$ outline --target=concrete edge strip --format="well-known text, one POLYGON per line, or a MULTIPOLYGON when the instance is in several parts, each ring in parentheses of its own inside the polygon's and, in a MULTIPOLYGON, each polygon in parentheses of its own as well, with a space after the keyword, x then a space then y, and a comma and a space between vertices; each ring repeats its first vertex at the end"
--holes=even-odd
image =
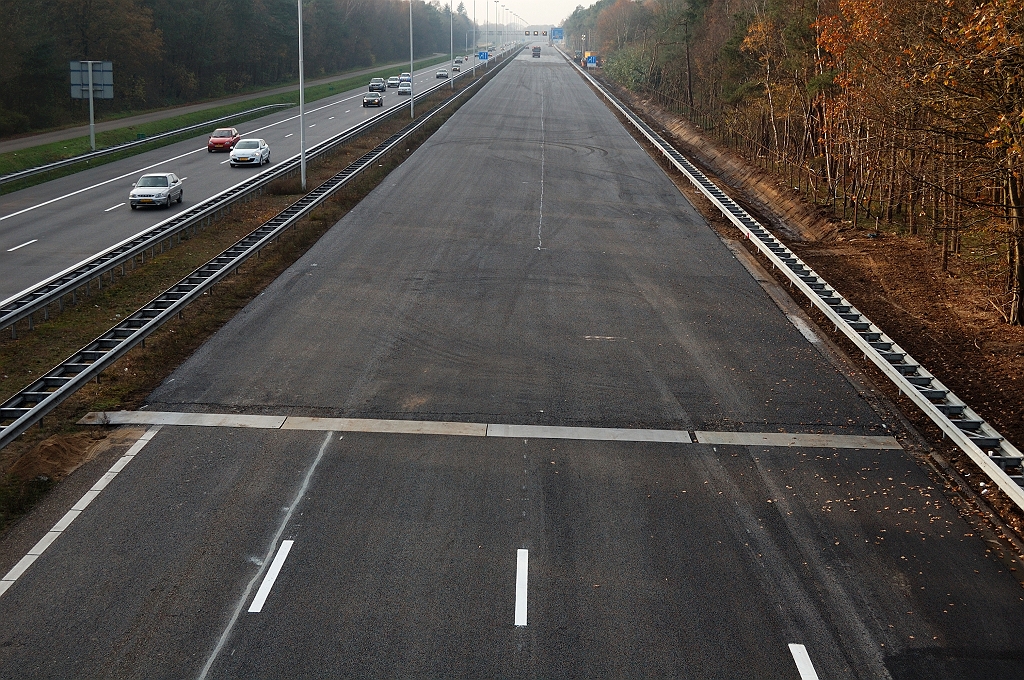
POLYGON ((0 580, 0 595, 1 597, 34 562, 72 523, 86 508, 128 464, 156 434, 161 428, 161 424, 156 424, 144 433, 111 467, 53 527, 43 538, 39 540, 18 563, 0 580))
MULTIPOLYGON (((578 427, 469 423, 435 421, 279 416, 132 411, 90 412, 78 422, 87 425, 140 425, 144 424, 210 427, 229 427, 294 430, 515 438, 554 439, 691 444, 695 442, 687 431, 675 430, 578 427)), ((884 436, 789 433, 727 432, 697 431, 695 443, 721 445, 896 450, 903 449, 893 436, 884 436)))
POLYGON ((813 447, 864 449, 903 449, 893 436, 837 435, 829 434, 774 433, 738 432, 715 432, 695 431, 697 443, 717 445, 761 446, 778 447, 813 447))

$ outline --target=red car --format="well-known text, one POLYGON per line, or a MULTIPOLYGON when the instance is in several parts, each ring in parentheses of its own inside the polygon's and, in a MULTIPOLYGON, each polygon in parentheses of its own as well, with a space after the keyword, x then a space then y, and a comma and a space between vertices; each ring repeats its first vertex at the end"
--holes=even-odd
POLYGON ((219 128, 213 132, 208 142, 208 151, 213 152, 218 150, 230 152, 236 143, 240 140, 240 136, 238 132, 235 128, 219 128))

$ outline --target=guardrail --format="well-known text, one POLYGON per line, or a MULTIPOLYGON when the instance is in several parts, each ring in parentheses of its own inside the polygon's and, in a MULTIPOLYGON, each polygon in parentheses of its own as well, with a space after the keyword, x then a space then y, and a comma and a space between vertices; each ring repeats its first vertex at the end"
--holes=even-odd
POLYGON ((563 51, 562 56, 668 159, 670 163, 686 176, 757 249, 778 269, 851 341, 962 450, 967 454, 1018 507, 1024 509, 1024 455, 935 377, 797 256, 631 110, 623 104, 600 83, 578 66, 563 51))
POLYGON ((265 110, 278 108, 295 106, 295 104, 286 103, 267 105, 170 131, 162 133, 76 156, 51 163, 0 176, 0 186, 12 182, 32 176, 94 159, 100 157, 150 143, 154 141, 205 128, 215 124, 227 121, 265 110))
MULTIPOLYGON (((506 65, 506 61, 495 66, 489 74, 449 97, 427 115, 411 123, 217 256, 187 276, 136 312, 78 351, 0 406, 0 448, 4 447, 51 411, 63 401, 119 359, 148 336, 240 266, 349 182, 356 175, 400 144, 453 102, 478 89, 506 65)), ((392 110, 405 110, 402 106, 392 110)))
MULTIPOLYGON (((168 219, 18 293, 0 303, 0 330, 10 327, 13 339, 17 337, 17 323, 27 318, 30 331, 34 327, 33 314, 43 310, 44 319, 49 319, 49 306, 56 303, 63 312, 64 298, 70 295, 73 304, 77 302, 77 291, 84 287, 88 295, 94 280, 100 289, 107 274, 113 283, 116 269, 120 268, 123 277, 127 262, 145 261, 147 251, 163 251, 164 243, 172 246, 174 239, 191 227, 194 232, 203 221, 211 221, 220 211, 262 189, 269 183, 298 169, 301 157, 297 154, 282 162, 227 189, 168 219)), ((394 106, 308 149, 307 160, 311 160, 358 136, 387 118, 405 110, 403 106, 394 106)), ((455 77, 433 85, 414 95, 415 100, 426 98, 436 90, 450 84, 450 81, 473 76, 468 70, 455 77)))

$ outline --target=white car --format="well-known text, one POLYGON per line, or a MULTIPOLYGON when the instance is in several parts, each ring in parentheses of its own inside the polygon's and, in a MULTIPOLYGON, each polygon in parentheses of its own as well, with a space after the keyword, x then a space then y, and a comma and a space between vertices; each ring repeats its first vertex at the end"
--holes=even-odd
POLYGON ((261 166, 265 163, 270 163, 270 149, 266 142, 262 139, 249 138, 240 140, 231 150, 229 160, 231 167, 235 167, 239 165, 256 165, 261 166))
POLYGON ((400 80, 399 76, 390 76, 387 81, 387 88, 396 88, 399 86, 400 80))
POLYGON ((447 69, 440 69, 436 71, 435 78, 447 78, 449 77, 449 73, 447 69))
POLYGON ((144 175, 134 184, 129 196, 130 208, 134 210, 141 205, 160 205, 169 208, 173 201, 181 202, 183 198, 183 182, 173 173, 153 173, 144 175))
POLYGON ((397 94, 401 95, 403 94, 412 95, 412 83, 408 81, 404 81, 398 86, 397 94))

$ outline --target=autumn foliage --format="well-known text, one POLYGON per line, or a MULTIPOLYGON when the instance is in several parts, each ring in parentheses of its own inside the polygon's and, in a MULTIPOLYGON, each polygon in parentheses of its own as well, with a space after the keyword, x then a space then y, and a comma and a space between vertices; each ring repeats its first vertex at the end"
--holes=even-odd
POLYGON ((833 208, 838 218, 855 227, 891 229, 932 240, 951 271, 973 257, 970 268, 990 290, 992 303, 1011 324, 1024 323, 1024 0, 824 0, 816 4, 798 0, 647 0, 640 2, 602 0, 588 9, 579 8, 565 23, 570 44, 586 32, 605 49, 610 68, 620 55, 644 66, 642 78, 634 67, 625 79, 614 67, 607 74, 629 87, 654 94, 803 191, 810 199, 833 208), (646 16, 643 31, 624 31, 625 17, 646 16))

